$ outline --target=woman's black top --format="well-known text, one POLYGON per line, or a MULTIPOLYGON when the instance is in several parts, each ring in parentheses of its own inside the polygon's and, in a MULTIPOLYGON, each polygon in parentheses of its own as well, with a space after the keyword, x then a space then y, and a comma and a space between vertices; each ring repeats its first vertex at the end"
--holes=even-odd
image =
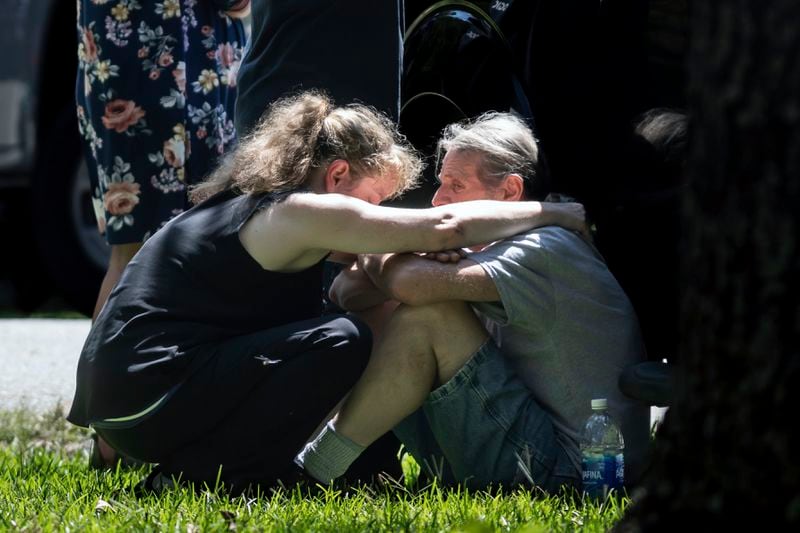
POLYGON ((145 411, 176 389, 186 378, 216 355, 218 343, 241 335, 317 316, 321 310, 322 261, 311 268, 295 273, 278 273, 264 270, 246 251, 239 240, 238 231, 254 212, 280 199, 272 195, 249 196, 223 192, 177 217, 153 235, 130 262, 90 331, 79 360, 76 392, 68 420, 82 426, 109 419, 125 418, 145 411))

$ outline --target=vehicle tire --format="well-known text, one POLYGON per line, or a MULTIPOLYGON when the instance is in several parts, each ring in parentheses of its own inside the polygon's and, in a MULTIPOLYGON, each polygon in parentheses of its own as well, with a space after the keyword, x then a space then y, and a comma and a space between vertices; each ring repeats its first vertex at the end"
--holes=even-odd
POLYGON ((34 176, 31 201, 34 218, 34 232, 38 248, 47 273, 66 302, 76 310, 88 316, 92 314, 102 279, 106 271, 110 249, 98 231, 91 199, 91 189, 88 172, 82 151, 74 106, 68 104, 60 113, 49 132, 41 136, 34 176))

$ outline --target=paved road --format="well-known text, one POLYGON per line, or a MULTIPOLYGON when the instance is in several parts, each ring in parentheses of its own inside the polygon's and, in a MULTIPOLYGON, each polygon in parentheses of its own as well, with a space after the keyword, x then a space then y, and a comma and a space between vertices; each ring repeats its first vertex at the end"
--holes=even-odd
POLYGON ((0 410, 25 405, 39 412, 51 411, 59 402, 67 408, 71 402, 75 385, 75 372, 78 356, 90 326, 89 319, 1 319, 0 324, 0 410))

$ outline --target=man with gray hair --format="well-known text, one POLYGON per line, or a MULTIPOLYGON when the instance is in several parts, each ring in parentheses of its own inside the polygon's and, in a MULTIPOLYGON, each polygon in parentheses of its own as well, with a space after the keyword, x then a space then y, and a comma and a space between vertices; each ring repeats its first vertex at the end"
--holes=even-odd
MULTIPOLYGON (((637 320, 630 302, 594 247, 581 235, 551 225, 464 252, 425 257, 417 254, 364 255, 338 277, 332 288, 332 297, 348 310, 362 314, 376 331, 375 348, 366 370, 337 413, 298 456, 296 461, 308 475, 324 483, 339 477, 364 447, 392 428, 415 458, 446 481, 475 486, 533 484, 551 492, 565 486, 580 487, 579 433, 593 398, 607 398, 612 414, 620 424, 625 438, 626 479, 633 480, 642 468, 648 437, 648 409, 621 395, 616 382, 623 367, 644 360, 645 354, 637 320), (394 309, 385 325, 376 324, 374 316, 387 316, 386 307, 394 309)), ((489 113, 472 122, 449 125, 439 143, 439 155, 444 154, 439 175, 440 185, 432 200, 434 206, 479 199, 515 201, 540 198, 545 192, 538 181, 539 153, 534 135, 520 119, 508 113, 489 113)))

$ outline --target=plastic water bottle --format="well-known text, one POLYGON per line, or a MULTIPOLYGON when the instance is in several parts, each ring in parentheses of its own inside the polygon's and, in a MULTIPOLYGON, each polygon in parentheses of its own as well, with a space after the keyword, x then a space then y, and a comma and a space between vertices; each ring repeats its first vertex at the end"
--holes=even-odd
POLYGON ((582 457, 582 471, 583 489, 590 497, 605 498, 609 490, 614 489, 618 491, 623 488, 624 476, 624 440, 621 432, 608 412, 607 399, 592 399, 591 404, 593 412, 586 422, 582 431, 580 446, 582 457))

